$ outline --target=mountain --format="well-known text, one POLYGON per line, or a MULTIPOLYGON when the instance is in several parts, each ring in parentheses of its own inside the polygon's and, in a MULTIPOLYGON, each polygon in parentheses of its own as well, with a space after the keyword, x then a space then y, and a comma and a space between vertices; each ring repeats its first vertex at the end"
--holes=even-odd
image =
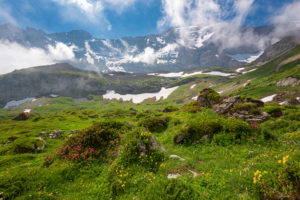
MULTIPOLYGON (((246 43, 238 48, 234 47, 227 48, 220 50, 221 43, 216 42, 218 36, 212 27, 188 27, 172 28, 161 34, 136 37, 127 37, 108 40, 95 38, 89 33, 83 30, 76 30, 68 32, 46 34, 43 30, 38 30, 31 28, 21 29, 10 24, 5 24, 0 26, 0 40, 17 43, 28 48, 37 47, 49 52, 49 48, 62 43, 64 48, 69 48, 75 55, 75 60, 64 60, 79 68, 105 72, 112 71, 135 72, 151 72, 163 70, 168 71, 179 71, 185 69, 212 67, 233 67, 245 64, 252 61, 261 53, 261 48, 253 44, 246 43)), ((274 30, 274 26, 265 26, 261 27, 241 27, 241 37, 247 38, 249 33, 253 34, 258 37, 271 37, 274 30)), ((263 45, 271 45, 270 41, 263 45)))

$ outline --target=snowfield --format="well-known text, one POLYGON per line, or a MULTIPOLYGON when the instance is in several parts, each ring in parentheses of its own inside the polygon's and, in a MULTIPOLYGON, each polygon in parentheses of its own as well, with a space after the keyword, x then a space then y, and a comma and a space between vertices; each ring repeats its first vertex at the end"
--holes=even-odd
POLYGON ((104 95, 103 96, 104 99, 108 99, 113 100, 113 99, 127 101, 131 101, 136 104, 139 103, 140 103, 147 99, 156 97, 156 101, 157 101, 161 99, 165 99, 171 94, 179 87, 178 86, 171 88, 166 88, 162 87, 162 88, 159 92, 155 93, 151 93, 133 94, 127 94, 123 95, 119 94, 114 91, 106 91, 108 92, 104 95))

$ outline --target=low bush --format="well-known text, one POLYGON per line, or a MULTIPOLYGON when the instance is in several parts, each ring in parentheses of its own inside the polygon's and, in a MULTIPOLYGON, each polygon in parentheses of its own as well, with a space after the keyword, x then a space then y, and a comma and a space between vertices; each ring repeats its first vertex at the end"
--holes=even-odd
POLYGON ((133 164, 137 164, 148 168, 153 171, 154 171, 159 167, 160 163, 164 161, 165 158, 164 153, 160 148, 160 146, 150 132, 142 128, 139 128, 127 134, 122 142, 122 147, 118 158, 121 165, 126 167, 133 164))
POLYGON ((164 108, 163 112, 173 112, 178 110, 179 109, 173 106, 168 106, 164 108))
POLYGON ((43 145, 42 141, 37 138, 34 138, 30 137, 28 138, 21 138, 17 139, 12 143, 10 145, 11 150, 15 153, 32 153, 36 152, 37 148, 42 146, 43 145))
POLYGON ((77 134, 70 137, 66 139, 61 147, 57 151, 58 156, 62 159, 69 160, 78 161, 83 160, 90 159, 94 157, 101 158, 105 158, 110 151, 118 146, 121 134, 126 130, 125 124, 119 122, 113 121, 107 121, 101 122, 96 123, 87 129, 81 131, 77 134))
POLYGON ((139 122, 139 125, 148 129, 149 131, 154 132, 160 132, 166 129, 168 125, 169 119, 170 118, 164 117, 156 117, 153 116, 146 118, 139 122))
POLYGON ((197 102, 199 101, 193 101, 190 103, 185 105, 181 110, 186 111, 191 113, 195 113, 203 111, 202 110, 201 105, 197 102))
POLYGON ((202 118, 198 119, 198 118, 190 120, 179 132, 174 138, 174 143, 198 143, 202 141, 210 141, 214 138, 216 143, 221 144, 219 141, 223 139, 222 138, 228 142, 229 138, 231 142, 238 140, 237 141, 241 142, 241 139, 245 138, 252 134, 253 130, 250 125, 243 121, 237 119, 231 118, 224 118, 221 117, 217 118, 202 118))

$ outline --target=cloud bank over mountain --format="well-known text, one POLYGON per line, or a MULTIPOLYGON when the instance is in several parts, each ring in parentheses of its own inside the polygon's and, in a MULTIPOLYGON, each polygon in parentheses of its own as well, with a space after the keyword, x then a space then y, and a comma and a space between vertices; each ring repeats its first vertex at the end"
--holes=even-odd
POLYGON ((57 43, 55 46, 49 45, 47 50, 39 48, 33 47, 29 48, 14 42, 0 41, 0 74, 3 74, 11 72, 16 69, 20 69, 34 66, 43 65, 47 65, 65 61, 71 61, 75 59, 75 56, 73 50, 77 47, 73 46, 68 46, 62 43, 57 43))

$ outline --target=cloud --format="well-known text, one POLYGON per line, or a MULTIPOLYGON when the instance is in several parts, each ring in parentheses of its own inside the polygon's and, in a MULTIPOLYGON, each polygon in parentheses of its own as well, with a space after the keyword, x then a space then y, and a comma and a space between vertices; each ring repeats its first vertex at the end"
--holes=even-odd
POLYGON ((62 43, 58 43, 54 46, 49 45, 46 50, 39 48, 28 48, 21 45, 17 43, 13 43, 6 41, 0 41, 0 74, 3 74, 11 72, 16 69, 28 68, 29 67, 45 65, 52 64, 64 61, 72 60, 76 59, 73 51, 76 47, 74 46, 68 46, 62 43))
POLYGON ((248 44, 252 45, 257 43, 257 48, 261 49, 265 47, 268 42, 264 40, 267 38, 260 38, 251 31, 241 32, 241 26, 243 25, 246 18, 253 8, 254 0, 231 0, 224 2, 225 1, 207 0, 162 0, 163 14, 163 18, 157 22, 158 28, 162 29, 168 27, 187 27, 178 29, 177 30, 180 36, 178 43, 191 48, 195 48, 195 42, 199 41, 199 44, 208 37, 209 38, 213 34, 212 40, 216 43, 220 45, 220 50, 238 47, 248 44), (196 31, 190 27, 195 26, 200 28, 196 31), (198 32, 196 37, 194 32, 198 32))
POLYGON ((277 15, 270 20, 270 21, 276 25, 276 32, 278 36, 285 36, 287 33, 292 34, 298 34, 299 37, 300 25, 300 13, 299 15, 300 7, 300 2, 294 2, 292 3, 291 3, 282 8, 277 15))
POLYGON ((86 19, 91 23, 99 25, 105 25, 106 29, 109 31, 113 28, 109 21, 105 15, 104 10, 110 10, 114 11, 119 14, 120 14, 125 10, 131 7, 137 0, 51 0, 54 2, 63 7, 64 9, 61 10, 61 14, 65 20, 81 22, 82 23, 86 23, 86 19))

